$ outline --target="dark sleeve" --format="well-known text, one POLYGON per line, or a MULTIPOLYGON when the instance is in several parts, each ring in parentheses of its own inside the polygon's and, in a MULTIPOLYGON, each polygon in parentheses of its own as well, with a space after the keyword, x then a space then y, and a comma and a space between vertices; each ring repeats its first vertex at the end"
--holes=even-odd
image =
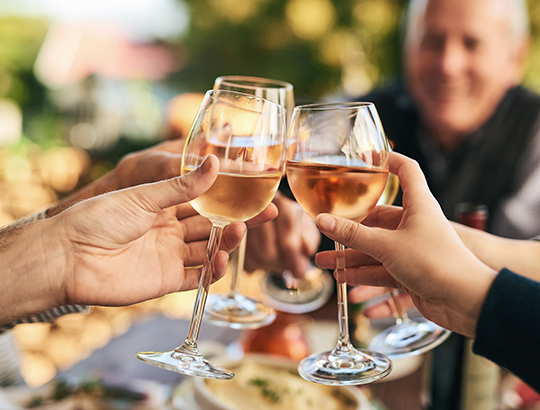
POLYGON ((479 318, 476 331, 476 338, 473 348, 475 353, 485 357, 510 371, 540 393, 540 283, 516 274, 507 269, 503 269, 499 273, 490 289, 479 318))
POLYGON ((75 313, 82 313, 86 314, 90 312, 91 308, 90 306, 82 305, 65 305, 50 309, 41 313, 31 316, 19 319, 6 324, 0 326, 0 334, 4 333, 19 324, 32 323, 54 322, 58 318, 65 315, 75 313))

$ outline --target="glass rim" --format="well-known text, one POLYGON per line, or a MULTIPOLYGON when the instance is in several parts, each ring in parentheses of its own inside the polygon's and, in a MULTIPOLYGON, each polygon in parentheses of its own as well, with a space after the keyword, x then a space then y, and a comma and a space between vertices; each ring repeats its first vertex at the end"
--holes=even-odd
POLYGON ((229 86, 237 86, 240 84, 231 82, 229 81, 244 81, 248 84, 241 84, 241 86, 251 89, 263 88, 270 89, 283 89, 287 91, 293 90, 293 84, 284 81, 260 77, 253 76, 231 75, 226 75, 224 76, 220 76, 215 79, 215 84, 219 80, 221 84, 229 86))
POLYGON ((371 102, 331 102, 327 103, 317 103, 301 105, 295 107, 294 111, 312 110, 316 111, 320 111, 329 109, 340 110, 347 110, 364 107, 369 108, 375 108, 375 104, 371 102))
POLYGON ((218 94, 227 94, 236 95, 260 102, 266 103, 276 107, 281 115, 284 115, 284 107, 279 104, 261 97, 246 93, 230 90, 216 89, 211 89, 206 91, 205 96, 212 99, 245 111, 260 113, 262 112, 262 110, 252 109, 235 105, 223 99, 219 98, 218 94))

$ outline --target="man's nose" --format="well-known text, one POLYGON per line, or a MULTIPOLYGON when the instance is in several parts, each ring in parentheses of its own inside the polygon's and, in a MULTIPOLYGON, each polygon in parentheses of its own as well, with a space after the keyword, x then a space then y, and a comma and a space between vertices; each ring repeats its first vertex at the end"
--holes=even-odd
POLYGON ((441 50, 439 57, 439 68, 442 75, 450 77, 460 74, 465 69, 467 58, 466 53, 462 45, 457 42, 450 41, 445 43, 444 47, 441 50))

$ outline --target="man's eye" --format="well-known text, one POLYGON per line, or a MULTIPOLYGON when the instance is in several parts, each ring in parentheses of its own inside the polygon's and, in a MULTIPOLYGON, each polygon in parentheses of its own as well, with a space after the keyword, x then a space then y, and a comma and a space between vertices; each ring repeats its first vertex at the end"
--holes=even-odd
POLYGON ((476 51, 478 50, 480 46, 480 42, 476 39, 472 38, 465 38, 463 41, 463 43, 465 47, 468 51, 476 51))

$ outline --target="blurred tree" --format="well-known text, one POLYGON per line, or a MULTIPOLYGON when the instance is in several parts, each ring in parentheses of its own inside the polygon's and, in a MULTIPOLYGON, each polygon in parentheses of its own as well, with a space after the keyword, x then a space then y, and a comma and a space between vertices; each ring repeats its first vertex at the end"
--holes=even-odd
MULTIPOLYGON (((294 84, 298 103, 314 101, 330 93, 353 95, 362 94, 374 86, 383 83, 401 72, 400 24, 408 0, 247 0, 240 2, 233 0, 184 0, 190 11, 190 28, 183 39, 189 54, 186 66, 174 76, 173 81, 184 91, 203 91, 212 87, 213 81, 219 75, 250 75, 280 79, 294 84)), ((525 77, 525 84, 540 91, 540 0, 528 0, 533 37, 530 62, 525 77)))
POLYGON ((42 105, 45 99, 45 89, 36 79, 33 73, 34 63, 48 28, 48 22, 41 19, 35 19, 15 17, 1 17, 0 22, 0 97, 12 99, 23 108, 42 105))
POLYGON ((298 102, 315 100, 331 91, 353 94, 366 91, 375 83, 399 72, 399 19, 405 0, 251 0, 240 2, 233 0, 186 0, 190 11, 190 28, 183 40, 189 51, 188 61, 184 69, 175 75, 175 81, 187 91, 203 91, 212 87, 213 81, 218 75, 251 75, 279 79, 293 83, 298 102))

